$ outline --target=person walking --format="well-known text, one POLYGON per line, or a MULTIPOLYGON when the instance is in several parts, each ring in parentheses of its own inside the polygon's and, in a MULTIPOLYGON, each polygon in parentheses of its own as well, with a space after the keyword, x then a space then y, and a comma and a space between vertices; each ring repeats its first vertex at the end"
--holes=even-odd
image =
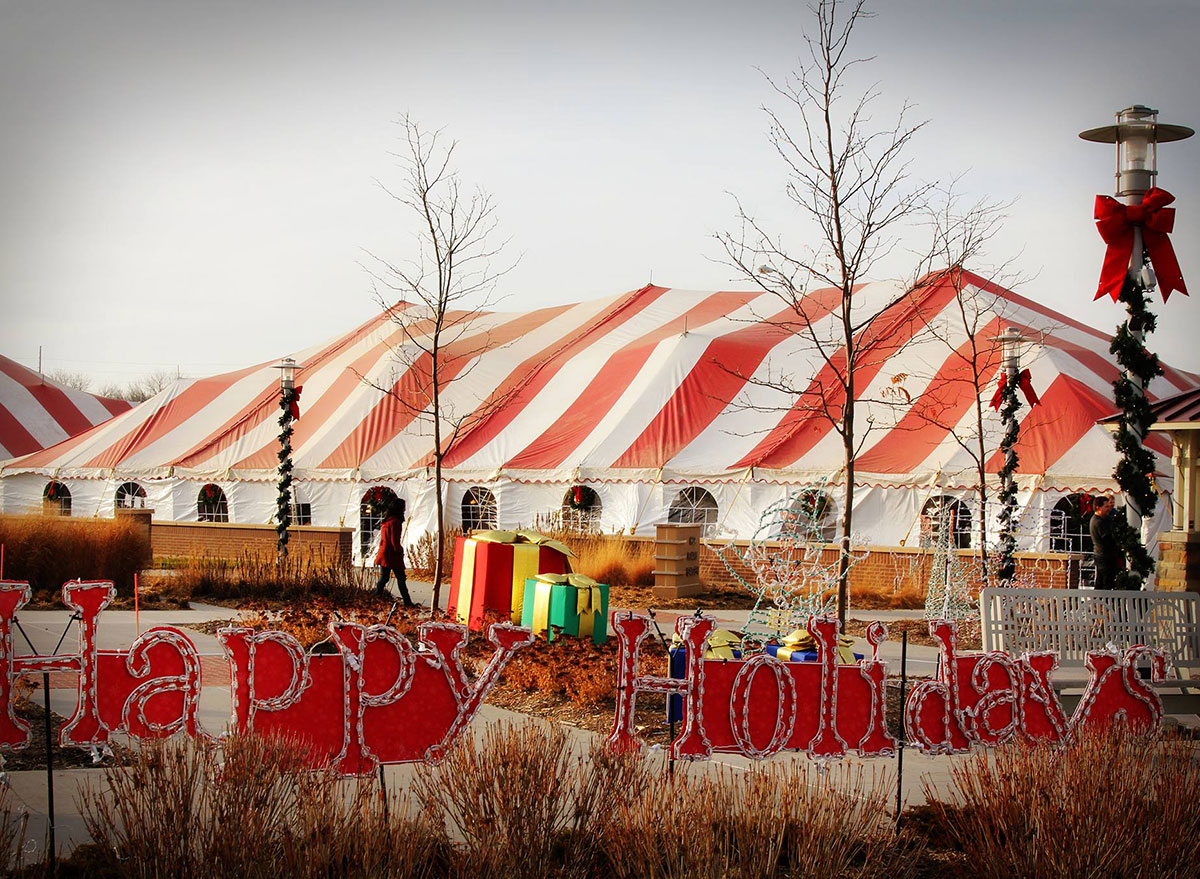
POLYGON ((1113 515, 1115 508, 1114 497, 1104 496, 1097 500, 1094 512, 1089 524, 1089 530, 1093 545, 1093 552, 1096 574, 1095 588, 1109 590, 1116 589, 1116 579, 1119 572, 1125 570, 1126 564, 1125 554, 1118 544, 1115 533, 1113 515))
POLYGON ((383 598, 387 593, 387 586, 391 575, 395 573, 398 589, 405 608, 415 607, 407 588, 406 574, 402 541, 402 532, 405 510, 405 502, 401 499, 395 499, 389 507, 381 526, 379 548, 375 561, 376 565, 380 566, 380 575, 375 588, 376 594, 383 598))

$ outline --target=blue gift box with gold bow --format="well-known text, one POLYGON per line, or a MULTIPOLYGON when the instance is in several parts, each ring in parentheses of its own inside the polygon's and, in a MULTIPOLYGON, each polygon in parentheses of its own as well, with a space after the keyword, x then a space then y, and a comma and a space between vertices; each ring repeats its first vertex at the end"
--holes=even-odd
MULTIPOLYGON (((764 645, 764 651, 782 661, 799 662, 814 662, 818 660, 816 644, 810 633, 805 630, 799 629, 792 631, 780 644, 768 643, 764 645)), ((863 655, 852 652, 854 638, 840 634, 837 660, 838 664, 853 664, 862 659, 863 655)))
MULTIPOLYGON (((729 660, 742 658, 742 640, 740 635, 729 630, 717 629, 712 632, 707 640, 704 659, 729 660)), ((668 650, 669 658, 669 677, 676 679, 684 679, 686 674, 687 649, 676 634, 668 650)), ((668 723, 681 720, 683 708, 682 696, 675 694, 668 695, 667 716, 668 723)))
POLYGON ((580 574, 543 574, 526 580, 521 619, 522 626, 532 629, 535 634, 545 633, 548 640, 552 640, 557 633, 582 638, 590 636, 594 644, 605 644, 608 633, 608 615, 609 585, 598 583, 591 578, 580 574))

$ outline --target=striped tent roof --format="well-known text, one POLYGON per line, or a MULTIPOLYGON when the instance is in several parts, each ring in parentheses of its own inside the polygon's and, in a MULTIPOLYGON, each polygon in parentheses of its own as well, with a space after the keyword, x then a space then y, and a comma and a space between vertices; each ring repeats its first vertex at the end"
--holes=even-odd
POLYGON ((54 445, 130 409, 132 405, 125 401, 102 397, 66 387, 48 379, 0 354, 0 460, 22 456, 54 445))
MULTIPOLYGON (((461 315, 441 366, 442 406, 461 426, 443 463, 452 478, 476 481, 712 481, 754 479, 787 482, 826 478, 842 469, 842 442, 823 412, 840 406, 839 353, 825 360, 811 338, 836 339, 837 290, 813 290, 803 302, 811 330, 801 330, 791 309, 766 291, 696 291, 647 286, 616 297, 525 312, 461 315)), ((1036 339, 1022 355, 1042 404, 1022 411, 1021 473, 1042 474, 1044 487, 1087 488, 1107 481, 1113 465, 1112 438, 1094 422, 1114 410, 1110 385, 1116 375, 1106 335, 965 272, 980 317, 972 341, 961 325, 952 278, 943 272, 908 292, 890 283, 866 284, 854 293, 856 315, 886 311, 861 336, 856 409, 861 441, 856 478, 877 484, 928 484, 931 479, 971 472, 970 459, 953 436, 968 434, 978 393, 967 377, 972 356, 984 365, 990 399, 1001 369, 997 335, 1012 326, 1036 339)), ((392 312, 409 320, 405 331, 386 312, 326 344, 296 353, 302 412, 292 441, 297 479, 366 481, 424 476, 432 464, 432 430, 428 419, 413 413, 427 402, 431 362, 407 339, 429 331, 416 309, 401 302, 392 312)), ((277 463, 278 371, 266 363, 210 378, 182 380, 130 411, 46 450, 6 464, 2 473, 34 472, 72 476, 272 480, 277 463)), ((1169 368, 1151 391, 1163 397, 1198 385, 1197 376, 1169 368)), ((988 408, 989 430, 999 435, 999 418, 988 408)), ((1157 454, 1170 454, 1165 440, 1150 439, 1157 454)))

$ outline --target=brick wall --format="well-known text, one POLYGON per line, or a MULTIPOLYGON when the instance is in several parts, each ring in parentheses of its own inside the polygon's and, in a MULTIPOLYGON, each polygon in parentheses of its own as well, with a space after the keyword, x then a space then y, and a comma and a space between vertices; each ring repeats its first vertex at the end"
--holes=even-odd
MULTIPOLYGON (((274 553, 276 549, 276 532, 273 525, 177 522, 153 520, 151 524, 151 542, 153 556, 157 559, 172 557, 196 557, 235 558, 244 552, 257 554, 274 553)), ((327 557, 338 556, 349 560, 352 552, 353 529, 309 526, 293 526, 290 530, 289 553, 294 556, 304 553, 322 554, 327 557)))
MULTIPOLYGON (((924 589, 929 580, 930 569, 935 553, 933 549, 898 547, 871 547, 866 557, 856 562, 850 572, 850 588, 877 591, 915 587, 924 589)), ((1016 557, 1019 575, 1022 581, 1027 577, 1038 587, 1074 588, 1078 582, 1080 561, 1064 554, 1037 554, 1019 553, 1016 557)), ((725 563, 710 546, 705 545, 701 552, 701 579, 706 582, 737 582, 725 563)), ((725 557, 732 561, 739 574, 748 581, 753 579, 753 575, 740 560, 736 552, 726 552, 725 557)), ((834 547, 826 547, 821 552, 821 565, 836 566, 838 550, 834 547)), ((972 551, 958 551, 967 562, 972 551)))

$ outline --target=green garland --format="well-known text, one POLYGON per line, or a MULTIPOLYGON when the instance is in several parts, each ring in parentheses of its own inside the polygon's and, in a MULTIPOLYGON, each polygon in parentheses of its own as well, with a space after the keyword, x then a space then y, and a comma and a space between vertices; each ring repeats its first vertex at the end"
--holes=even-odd
POLYGON ((1001 393, 1000 410, 1004 431, 999 448, 1004 457, 1004 462, 998 474, 1000 481, 999 499, 1000 507, 999 516, 1000 546, 996 574, 1001 583, 1011 583, 1015 575, 1016 523, 1017 491, 1013 476, 1020 460, 1015 448, 1019 435, 1019 424, 1017 417, 1020 405, 1017 393, 1019 377, 1006 375, 1007 379, 1001 393))
MULTIPOLYGON (((1155 464, 1154 455, 1141 442, 1154 418, 1149 403, 1142 390, 1156 377, 1164 374, 1157 357, 1141 340, 1156 329, 1156 318, 1149 308, 1147 289, 1139 281, 1127 277, 1119 298, 1127 307, 1128 319, 1119 326, 1110 347, 1123 371, 1113 384, 1115 402, 1122 412, 1115 436, 1115 447, 1121 457, 1112 473, 1121 489, 1144 517, 1152 516, 1158 500, 1152 477, 1155 464), (1132 378, 1140 380, 1140 387, 1132 378)), ((1117 588, 1138 590, 1154 568, 1154 562, 1141 539, 1140 529, 1130 525, 1124 516, 1116 516, 1114 523, 1114 536, 1129 562, 1129 569, 1117 575, 1117 588)))
POLYGON ((292 405, 295 393, 293 389, 283 389, 280 399, 281 414, 278 421, 281 431, 278 437, 280 449, 277 454, 279 462, 279 474, 276 519, 277 544, 279 555, 286 555, 289 539, 289 529, 291 524, 292 478, 293 467, 291 458, 292 452, 291 439, 293 434, 292 421, 292 405))

